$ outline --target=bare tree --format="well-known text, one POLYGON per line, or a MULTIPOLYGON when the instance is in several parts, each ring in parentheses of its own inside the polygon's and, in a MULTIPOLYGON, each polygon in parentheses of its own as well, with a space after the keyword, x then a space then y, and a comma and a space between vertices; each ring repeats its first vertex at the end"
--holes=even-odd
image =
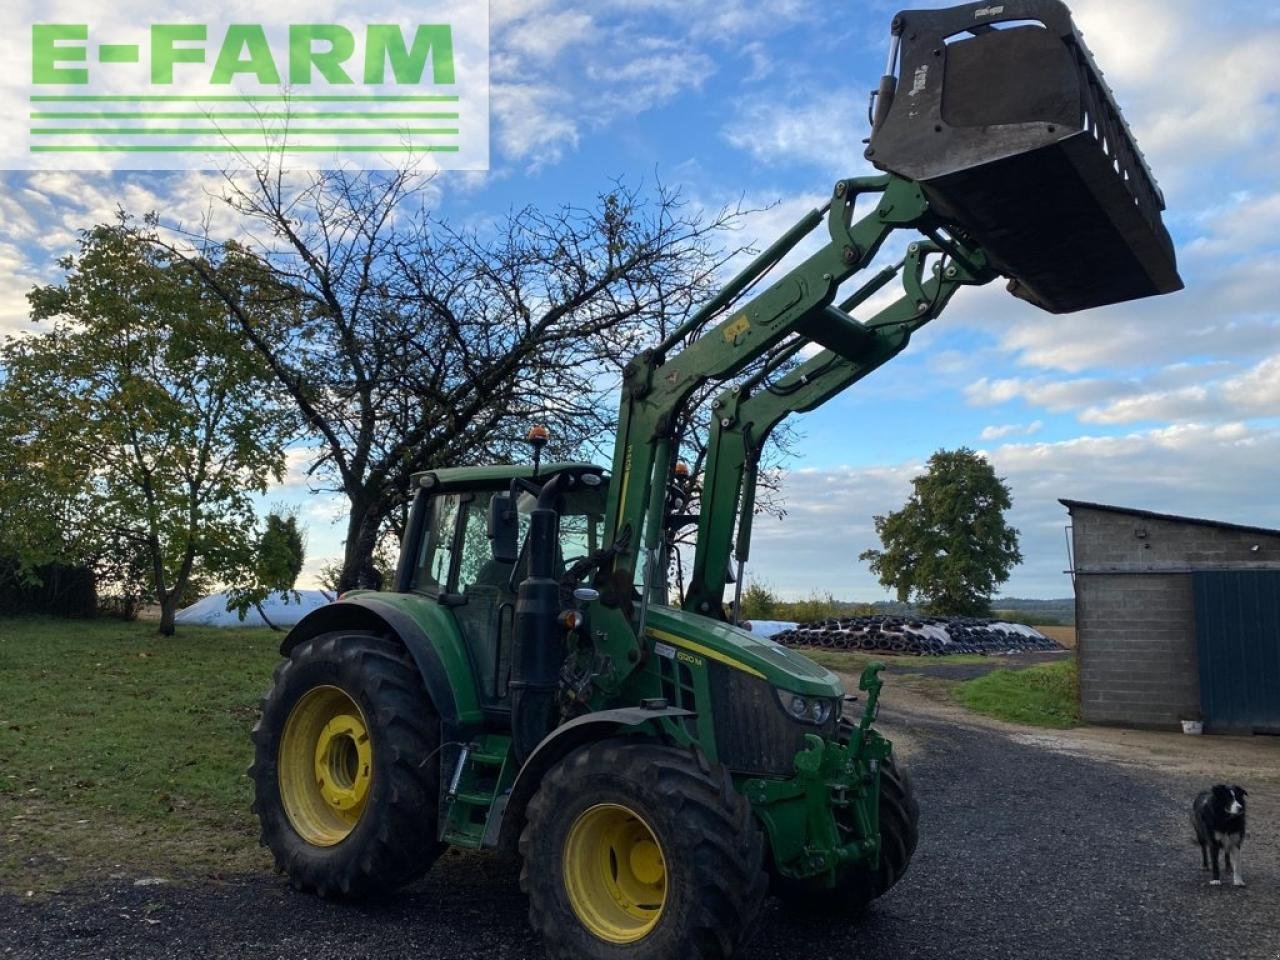
POLYGON ((661 185, 646 193, 616 182, 589 207, 519 208, 486 226, 458 228, 430 215, 431 182, 409 170, 380 176, 327 171, 298 177, 270 168, 246 176, 228 176, 222 199, 236 213, 241 234, 233 241, 171 229, 167 247, 186 256, 225 305, 293 401, 318 448, 311 470, 318 483, 343 493, 351 505, 339 589, 377 584, 373 554, 382 529, 400 525, 411 473, 434 466, 508 460, 530 421, 548 420, 553 427, 552 455, 581 454, 599 447, 613 429, 619 365, 710 296, 723 265, 742 250, 722 247, 720 237, 744 212, 733 206, 703 215, 661 185))

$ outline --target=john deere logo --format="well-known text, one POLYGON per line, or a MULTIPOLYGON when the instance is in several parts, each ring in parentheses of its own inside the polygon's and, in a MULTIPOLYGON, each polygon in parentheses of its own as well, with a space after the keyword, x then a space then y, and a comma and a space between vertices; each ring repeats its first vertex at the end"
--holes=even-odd
MULTIPOLYGON (((402 165, 409 156, 422 157, 433 166, 478 169, 488 166, 487 13, 485 3, 447 5, 427 3, 413 5, 414 23, 365 11, 362 23, 314 20, 302 23, 165 22, 129 25, 105 18, 101 23, 53 20, 18 25, 29 37, 30 65, 24 76, 27 111, 20 129, 4 129, 5 166, 84 166, 86 155, 99 158, 97 165, 140 167, 209 166, 209 157, 252 159, 269 153, 316 158, 305 165, 324 166, 338 154, 362 166, 402 165), (56 162, 57 158, 78 157, 79 163, 56 162)), ((0 14, 0 29, 10 25, 14 12, 0 14)))

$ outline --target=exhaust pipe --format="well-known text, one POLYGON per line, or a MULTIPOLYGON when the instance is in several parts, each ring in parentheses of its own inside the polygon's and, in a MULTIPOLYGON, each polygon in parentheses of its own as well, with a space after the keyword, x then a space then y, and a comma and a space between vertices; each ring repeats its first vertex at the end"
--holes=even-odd
POLYGON ((564 632, 556 620, 560 610, 560 585, 553 575, 559 519, 555 504, 565 482, 572 485, 572 477, 560 473, 542 487, 530 516, 529 539, 529 572, 518 588, 510 684, 513 746, 517 757, 522 763, 554 726, 557 712, 556 699, 560 670, 566 656, 564 632))

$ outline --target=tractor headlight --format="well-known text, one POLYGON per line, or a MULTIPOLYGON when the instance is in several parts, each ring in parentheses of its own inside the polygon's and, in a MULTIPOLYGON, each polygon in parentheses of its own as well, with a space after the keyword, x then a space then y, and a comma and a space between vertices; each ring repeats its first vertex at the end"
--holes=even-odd
POLYGON ((838 709, 838 702, 829 698, 806 696, 779 689, 775 691, 785 712, 794 719, 807 724, 821 725, 827 722, 838 709))

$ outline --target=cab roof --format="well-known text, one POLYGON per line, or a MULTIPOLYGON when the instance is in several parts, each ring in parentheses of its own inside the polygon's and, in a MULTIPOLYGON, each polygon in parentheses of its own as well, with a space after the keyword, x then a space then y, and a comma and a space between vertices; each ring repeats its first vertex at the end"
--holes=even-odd
MULTIPOLYGON (((525 464, 452 467, 420 472, 411 476, 414 487, 447 488, 454 489, 502 486, 517 478, 531 479, 535 476, 532 463, 525 464)), ((553 462, 542 464, 537 472, 540 477, 565 470, 604 472, 604 468, 585 462, 553 462)))

